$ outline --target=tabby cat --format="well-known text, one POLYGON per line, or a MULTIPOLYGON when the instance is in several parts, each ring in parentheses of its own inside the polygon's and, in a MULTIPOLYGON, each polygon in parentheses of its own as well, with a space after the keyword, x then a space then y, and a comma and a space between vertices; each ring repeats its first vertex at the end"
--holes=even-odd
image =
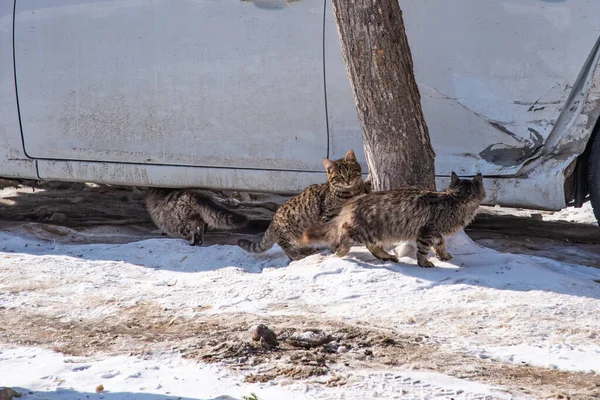
POLYGON ((306 245, 313 243, 328 243, 337 256, 344 257, 349 251, 352 243, 364 244, 373 255, 382 260, 398 262, 397 256, 387 253, 382 247, 402 241, 412 240, 417 242, 417 264, 422 267, 434 267, 433 263, 428 260, 427 256, 432 246, 436 257, 441 260, 448 260, 452 257, 445 249, 445 238, 454 234, 464 228, 474 217, 480 203, 485 196, 481 173, 476 175, 473 180, 461 179, 452 171, 450 187, 442 193, 415 187, 408 187, 395 190, 374 192, 349 201, 342 209, 337 217, 328 223, 312 226, 304 233, 302 243, 306 245))
POLYGON ((227 209, 211 196, 198 190, 192 189, 182 189, 148 188, 146 196, 147 209, 154 223, 164 233, 172 237, 188 239, 191 245, 201 245, 204 241, 205 232, 207 228, 228 229, 243 228, 247 223, 247 217, 227 209))
POLYGON ((327 222, 337 215, 342 206, 351 198, 364 193, 364 185, 361 174, 361 169, 353 150, 349 150, 343 159, 336 160, 324 159, 323 164, 327 173, 327 183, 311 185, 298 195, 285 202, 276 212, 269 226, 260 242, 252 242, 242 239, 238 240, 238 245, 247 251, 255 253, 264 252, 277 243, 291 260, 297 260, 317 252, 312 248, 300 245, 300 240, 305 229, 312 225, 322 222, 327 222))

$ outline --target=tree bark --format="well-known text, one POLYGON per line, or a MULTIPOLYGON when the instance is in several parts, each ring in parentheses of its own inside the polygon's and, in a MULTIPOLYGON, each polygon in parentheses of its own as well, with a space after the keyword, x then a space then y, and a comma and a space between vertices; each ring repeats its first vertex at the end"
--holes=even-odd
POLYGON ((342 52, 353 92, 362 132, 365 153, 369 170, 369 179, 373 190, 388 190, 410 185, 435 189, 434 153, 420 103, 420 95, 414 75, 412 57, 398 0, 332 0, 334 13, 342 46, 342 52))

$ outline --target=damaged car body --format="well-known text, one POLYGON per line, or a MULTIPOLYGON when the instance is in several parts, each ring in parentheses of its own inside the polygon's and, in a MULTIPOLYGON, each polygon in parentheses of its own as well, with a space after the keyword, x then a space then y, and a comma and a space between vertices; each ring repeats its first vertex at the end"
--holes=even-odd
MULTIPOLYGON (((340 158, 351 147, 366 171, 360 127, 329 0, 241 0, 184 2, 133 0, 109 1, 77 0, 19 0, 0 3, 0 177, 76 181, 145 186, 204 187, 292 193, 324 180, 321 158, 340 158)), ((587 0, 470 0, 413 2, 401 0, 425 117, 436 154, 436 179, 439 189, 447 185, 452 170, 463 176, 484 175, 487 195, 484 204, 555 210, 590 200, 600 216, 600 146, 598 136, 600 112, 600 6, 587 0)))

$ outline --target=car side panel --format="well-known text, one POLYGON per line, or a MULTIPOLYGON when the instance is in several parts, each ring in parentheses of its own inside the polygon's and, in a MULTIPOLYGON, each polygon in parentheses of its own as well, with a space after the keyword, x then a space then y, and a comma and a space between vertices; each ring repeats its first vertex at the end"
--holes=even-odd
POLYGON ((132 0, 108 1, 78 0, 21 0, 17 2, 16 27, 16 54, 17 78, 26 151, 35 158, 173 165, 292 170, 322 170, 322 157, 327 156, 327 133, 325 112, 322 50, 323 30, 323 0, 304 0, 300 2, 272 1, 198 1, 132 0))

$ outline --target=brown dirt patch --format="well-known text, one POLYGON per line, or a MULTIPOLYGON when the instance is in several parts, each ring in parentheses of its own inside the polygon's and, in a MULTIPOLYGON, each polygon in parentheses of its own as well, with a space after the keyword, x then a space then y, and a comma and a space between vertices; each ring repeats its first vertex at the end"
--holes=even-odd
POLYGON ((316 379, 328 385, 344 385, 344 372, 356 367, 367 368, 397 367, 436 371, 456 377, 505 387, 515 394, 528 394, 539 398, 600 399, 600 376, 595 374, 568 372, 480 359, 462 354, 444 351, 425 336, 399 335, 390 330, 366 328, 337 322, 291 316, 279 317, 266 317, 244 314, 206 315, 190 319, 173 316, 157 305, 143 304, 121 311, 118 316, 95 320, 66 321, 41 315, 27 314, 14 309, 0 309, 0 343, 6 344, 40 346, 74 356, 85 356, 99 353, 136 355, 143 357, 166 351, 179 352, 183 357, 209 363, 221 362, 232 368, 246 373, 246 380, 252 382, 264 382, 280 377, 295 379, 316 379), (291 346, 289 338, 297 333, 320 329, 331 337, 331 341, 311 348, 291 346), (252 340, 252 326, 263 322, 277 333, 280 346, 269 349, 252 340))

